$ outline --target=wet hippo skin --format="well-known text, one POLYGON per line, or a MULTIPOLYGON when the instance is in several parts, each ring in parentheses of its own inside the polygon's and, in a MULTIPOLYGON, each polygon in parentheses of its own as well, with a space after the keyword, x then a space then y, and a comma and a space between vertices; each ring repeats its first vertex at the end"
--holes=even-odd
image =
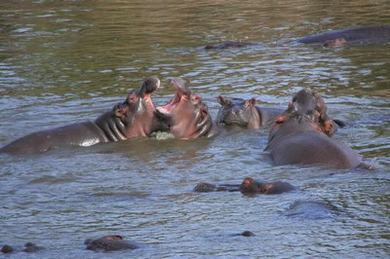
POLYGON ((307 44, 317 43, 321 44, 325 47, 338 47, 343 46, 347 44, 367 44, 390 43, 390 25, 382 25, 380 26, 372 26, 362 27, 350 28, 335 30, 330 31, 317 34, 311 35, 298 39, 297 42, 307 44))
POLYGON ((296 112, 292 112, 281 117, 276 120, 270 131, 268 144, 265 150, 270 153, 271 158, 275 165, 298 164, 317 164, 326 165, 331 167, 348 169, 357 167, 361 162, 361 157, 352 149, 343 143, 327 136, 322 130, 320 126, 308 115, 302 115, 296 112))
POLYGON ((151 99, 151 94, 160 86, 160 79, 153 77, 144 80, 140 88, 129 93, 126 100, 122 103, 115 105, 113 109, 103 114, 94 121, 89 121, 67 125, 62 127, 36 132, 20 138, 1 148, 0 153, 3 152, 11 154, 26 154, 41 153, 53 149, 66 146, 90 146, 98 143, 113 142, 149 135, 152 131, 163 128, 162 125, 155 115, 155 108, 151 99))
POLYGON ((287 110, 283 113, 287 114, 295 112, 302 114, 310 115, 314 121, 321 128, 322 132, 329 136, 331 136, 336 132, 339 127, 341 128, 345 126, 345 124, 343 121, 335 119, 329 117, 327 113, 327 106, 324 100, 319 93, 313 90, 309 89, 302 89, 293 96, 292 100, 289 104, 287 110))
POLYGON ((194 192, 213 192, 226 191, 230 192, 239 191, 245 195, 260 194, 279 194, 295 190, 295 187, 290 184, 286 182, 279 181, 271 182, 261 182, 257 181, 250 177, 246 177, 241 184, 212 184, 204 182, 197 184, 194 188, 194 192))
POLYGON ((275 118, 275 117, 283 112, 283 109, 273 108, 269 108, 256 106, 256 98, 247 99, 247 100, 240 98, 232 98, 221 96, 220 95, 217 99, 221 107, 218 112, 216 123, 219 125, 225 125, 229 126, 234 125, 250 129, 258 129, 264 126, 275 118))
POLYGON ((180 78, 175 78, 170 80, 170 84, 176 89, 176 93, 173 99, 165 105, 156 108, 156 115, 161 118, 161 120, 167 121, 169 127, 169 131, 175 138, 182 139, 195 139, 199 137, 213 137, 217 132, 216 127, 208 111, 207 104, 203 103, 201 97, 192 93, 186 81, 180 78))
POLYGON ((130 241, 124 239, 122 236, 118 235, 108 235, 100 238, 94 239, 89 239, 85 240, 84 244, 88 247, 86 247, 87 250, 100 251, 109 251, 128 250, 132 250, 138 248, 138 245, 130 241))

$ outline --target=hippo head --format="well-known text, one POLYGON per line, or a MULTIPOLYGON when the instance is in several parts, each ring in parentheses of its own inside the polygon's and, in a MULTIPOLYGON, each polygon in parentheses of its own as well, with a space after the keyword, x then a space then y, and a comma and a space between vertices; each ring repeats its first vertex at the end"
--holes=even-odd
POLYGON ((246 177, 243 181, 240 186, 240 191, 245 194, 250 194, 261 193, 262 191, 261 186, 262 188, 262 184, 256 181, 252 178, 250 177, 246 177))
POLYGON ((147 136, 153 131, 160 127, 160 121, 155 116, 155 107, 150 96, 160 85, 160 80, 155 77, 151 77, 144 80, 140 88, 129 92, 125 101, 114 106, 112 111, 104 114, 95 121, 98 125, 105 133, 108 138, 112 141, 124 140, 136 137, 147 136))
POLYGON ((326 135, 331 136, 336 132, 337 126, 342 127, 344 126, 344 123, 338 120, 334 120, 330 118, 327 113, 327 107, 322 97, 316 92, 312 90, 308 89, 303 89, 294 95, 285 113, 296 113, 304 115, 308 115, 322 130, 326 135))
POLYGON ((261 124, 261 119, 258 111, 255 105, 257 99, 253 98, 246 100, 239 98, 230 98, 219 96, 217 99, 220 105, 222 106, 219 111, 217 117, 217 123, 220 124, 231 125, 235 125, 243 127, 252 129, 256 129, 260 128, 261 124))
POLYGON ((168 121, 170 133, 174 135, 176 138, 185 139, 191 139, 203 136, 209 136, 213 126, 212 120, 207 107, 202 101, 200 96, 191 93, 187 82, 179 78, 170 79, 170 84, 176 89, 176 93, 173 99, 164 106, 157 107, 157 116, 168 121))

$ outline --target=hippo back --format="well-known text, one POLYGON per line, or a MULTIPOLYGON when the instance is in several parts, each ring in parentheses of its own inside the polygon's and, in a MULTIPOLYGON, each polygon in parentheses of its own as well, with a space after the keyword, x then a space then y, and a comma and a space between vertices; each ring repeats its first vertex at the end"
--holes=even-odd
POLYGON ((349 147, 344 144, 315 131, 309 132, 300 132, 283 137, 283 139, 275 142, 268 148, 271 154, 272 159, 276 165, 295 164, 319 164, 326 165, 337 168, 355 168, 361 163, 361 157, 349 147))

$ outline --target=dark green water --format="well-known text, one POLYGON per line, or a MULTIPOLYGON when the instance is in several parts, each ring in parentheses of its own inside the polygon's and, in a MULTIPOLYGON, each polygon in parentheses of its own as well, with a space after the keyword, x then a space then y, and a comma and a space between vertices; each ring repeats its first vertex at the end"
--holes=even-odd
MULTIPOLYGON (((291 44, 292 40, 308 34, 331 29, 364 25, 390 24, 390 4, 386 1, 176 1, 114 1, 1 1, 0 7, 0 146, 31 132, 95 118, 125 97, 128 89, 138 87, 143 78, 154 75, 162 79, 163 86, 154 97, 155 104, 165 103, 173 93, 166 83, 168 78, 179 76, 191 80, 193 91, 201 95, 214 116, 218 109, 216 96, 256 97, 260 105, 286 107, 291 95, 304 87, 316 88, 324 97, 331 115, 348 122, 348 127, 339 131, 335 137, 349 144, 369 161, 379 167, 375 172, 292 166, 274 167, 260 157, 266 144, 267 130, 225 132, 215 138, 192 141, 156 140, 143 140, 58 151, 39 156, 19 157, 0 156, 0 245, 7 243, 18 247, 29 241, 45 246, 45 250, 29 257, 42 258, 130 258, 164 258, 168 257, 195 258, 279 257, 384 258, 389 256, 390 144, 390 45, 354 46, 336 49, 291 44), (237 183, 247 176, 266 181, 285 180, 298 187, 299 191, 280 195, 247 197, 237 193, 194 194, 191 190, 199 181, 237 183), (86 238, 116 233, 144 245, 138 250, 108 254, 86 251, 83 242, 86 238), (329 216, 318 220, 285 216, 285 211, 296 200, 325 201, 338 209, 329 216), (225 40, 241 40, 261 43, 254 47, 221 51, 204 51, 202 46, 225 40), (231 235, 250 229, 256 236, 248 238, 231 235)), ((22 253, 16 253, 10 258, 27 257, 22 253)))

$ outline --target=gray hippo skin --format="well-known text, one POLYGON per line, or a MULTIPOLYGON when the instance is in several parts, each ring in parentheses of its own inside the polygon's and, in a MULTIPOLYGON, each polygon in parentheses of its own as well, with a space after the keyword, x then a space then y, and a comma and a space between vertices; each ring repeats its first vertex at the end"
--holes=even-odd
POLYGON ((264 126, 275 118, 279 114, 283 113, 283 109, 273 108, 269 108, 256 106, 256 99, 252 98, 247 100, 240 98, 231 98, 220 96, 217 99, 220 105, 222 106, 218 112, 216 122, 220 125, 225 125, 229 126, 234 125, 250 129, 258 129, 264 126))
POLYGON ((325 47, 339 47, 348 44, 369 44, 390 43, 390 25, 383 25, 381 26, 373 26, 350 28, 344 29, 334 30, 327 32, 311 35, 298 39, 297 42, 307 44, 317 43, 321 44, 325 47))
POLYGON ((222 184, 218 185, 202 182, 196 185, 194 189, 195 192, 205 192, 226 191, 230 192, 239 191, 245 195, 264 194, 279 194, 290 191, 295 190, 295 187, 290 184, 286 182, 279 181, 273 182, 261 182, 257 181, 250 177, 246 177, 241 184, 222 184))
POLYGON ((290 206, 283 214, 286 216, 294 218, 303 219, 314 220, 318 220, 332 218, 338 211, 337 207, 334 206, 328 202, 319 201, 303 200, 298 200, 291 204, 290 206))
POLYGON ((95 239, 88 239, 83 243, 87 246, 86 249, 96 251, 109 251, 128 250, 132 250, 138 248, 138 245, 130 241, 124 240, 122 236, 118 235, 110 235, 95 239))
POLYGON ((340 120, 330 118, 327 113, 327 107, 324 100, 317 92, 310 89, 302 89, 297 93, 293 96, 292 100, 289 104, 287 110, 282 114, 288 114, 294 112, 298 112, 296 113, 311 115, 313 119, 318 124, 321 129, 326 135, 331 136, 336 132, 339 127, 341 128, 345 126, 344 122, 340 120))
POLYGON ((181 139, 195 139, 199 137, 212 137, 218 132, 208 111, 208 108, 206 104, 202 102, 201 97, 192 93, 187 84, 189 83, 180 78, 175 78, 170 80, 170 84, 176 89, 176 93, 173 99, 165 105, 156 108, 156 114, 160 119, 162 121, 166 121, 169 128, 169 132, 176 138, 181 139))
POLYGON ((357 167, 361 162, 361 157, 349 147, 343 143, 335 140, 326 135, 313 117, 305 114, 303 115, 296 112, 293 112, 279 117, 275 122, 270 131, 268 144, 264 151, 268 151, 275 165, 298 164, 317 164, 326 165, 331 167, 347 169, 357 167))
POLYGON ((99 143, 114 142, 148 135, 156 129, 160 129, 159 121, 155 115, 155 109, 150 95, 159 87, 160 81, 158 78, 152 77, 146 79, 138 90, 130 92, 124 102, 117 105, 110 111, 103 114, 94 121, 89 121, 67 125, 62 127, 36 132, 20 138, 1 148, 0 153, 19 154, 28 154, 41 153, 64 146, 90 146, 99 143))

